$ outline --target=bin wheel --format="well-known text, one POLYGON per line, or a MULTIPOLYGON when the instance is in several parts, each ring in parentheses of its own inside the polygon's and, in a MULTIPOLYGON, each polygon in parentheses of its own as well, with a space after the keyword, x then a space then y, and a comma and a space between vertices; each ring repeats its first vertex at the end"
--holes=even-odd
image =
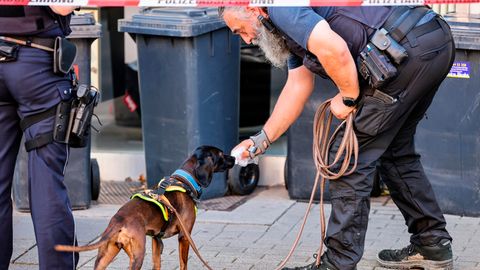
POLYGON ((100 193, 100 174, 98 162, 96 159, 91 159, 91 196, 92 200, 98 200, 100 193))
POLYGON ((229 170, 228 185, 230 190, 232 194, 239 195, 247 195, 252 193, 258 184, 259 178, 259 166, 256 164, 248 164, 245 168, 238 165, 236 165, 231 169, 229 170))

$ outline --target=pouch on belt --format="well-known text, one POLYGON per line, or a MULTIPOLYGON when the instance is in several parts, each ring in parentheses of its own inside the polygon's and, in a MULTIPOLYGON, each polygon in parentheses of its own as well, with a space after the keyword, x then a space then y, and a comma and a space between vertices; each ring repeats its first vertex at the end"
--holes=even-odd
POLYGON ((19 45, 12 43, 0 40, 0 62, 9 62, 14 61, 16 60, 18 55, 19 45))

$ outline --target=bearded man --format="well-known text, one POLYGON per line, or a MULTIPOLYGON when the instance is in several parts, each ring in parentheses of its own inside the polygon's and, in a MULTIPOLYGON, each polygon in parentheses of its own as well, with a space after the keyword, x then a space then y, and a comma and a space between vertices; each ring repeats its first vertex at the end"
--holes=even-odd
POLYGON ((446 229, 446 222, 420 162, 420 156, 415 152, 414 137, 416 128, 430 104, 439 86, 448 73, 453 62, 455 50, 450 29, 445 21, 428 7, 236 7, 220 8, 219 12, 229 28, 247 43, 258 44, 272 64, 278 67, 288 64, 288 78, 272 114, 260 132, 236 146, 257 150, 244 152, 242 157, 249 158, 264 153, 270 144, 282 135, 299 116, 314 87, 314 74, 331 79, 340 91, 332 100, 330 110, 339 119, 344 119, 356 109, 354 127, 359 143, 359 153, 357 166, 354 172, 329 183, 332 208, 325 240, 327 250, 322 256, 320 265, 313 263, 307 266, 287 269, 333 269, 346 270, 355 269, 363 254, 370 206, 370 195, 376 163, 379 159, 392 197, 404 216, 411 238, 408 247, 397 250, 383 250, 377 255, 381 266, 402 269, 413 267, 443 269, 452 269, 451 237, 446 229), (372 65, 373 57, 387 67, 372 65))

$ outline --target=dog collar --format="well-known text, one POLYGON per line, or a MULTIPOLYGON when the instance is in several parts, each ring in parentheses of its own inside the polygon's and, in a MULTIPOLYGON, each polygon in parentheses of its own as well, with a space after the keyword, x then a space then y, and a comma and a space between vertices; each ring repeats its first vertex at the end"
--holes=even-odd
POLYGON ((202 190, 201 188, 197 183, 190 173, 186 172, 185 170, 179 169, 172 174, 173 175, 179 176, 182 178, 188 181, 190 184, 196 191, 199 197, 202 192, 202 190))

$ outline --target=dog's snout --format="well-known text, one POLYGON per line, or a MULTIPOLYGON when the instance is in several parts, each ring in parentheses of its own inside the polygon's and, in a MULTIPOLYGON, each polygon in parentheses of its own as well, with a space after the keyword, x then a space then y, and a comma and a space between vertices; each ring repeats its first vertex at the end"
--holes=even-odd
POLYGON ((228 169, 232 168, 235 164, 235 158, 232 156, 228 155, 224 155, 225 162, 225 166, 227 170, 228 169))

